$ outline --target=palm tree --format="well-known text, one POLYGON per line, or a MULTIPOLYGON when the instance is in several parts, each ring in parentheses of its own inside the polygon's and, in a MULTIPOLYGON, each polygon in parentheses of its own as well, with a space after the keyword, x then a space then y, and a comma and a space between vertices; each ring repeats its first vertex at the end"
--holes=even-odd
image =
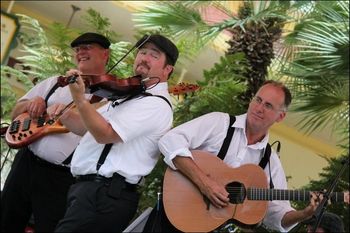
POLYGON ((292 5, 289 1, 259 1, 254 3, 250 1, 243 1, 237 16, 227 1, 179 1, 173 2, 167 1, 165 2, 154 2, 145 9, 135 13, 134 18, 137 27, 143 30, 163 30, 164 34, 171 36, 182 44, 191 45, 190 56, 194 56, 200 49, 214 42, 223 33, 231 32, 231 40, 228 41, 229 47, 226 54, 232 54, 236 52, 244 52, 251 66, 252 71, 245 75, 247 90, 241 97, 246 104, 252 95, 274 67, 273 75, 279 78, 287 76, 284 80, 291 88, 298 103, 294 111, 305 112, 307 116, 301 123, 303 128, 306 125, 309 133, 328 124, 333 123, 335 128, 340 129, 343 136, 348 139, 349 133, 348 129, 349 91, 348 76, 349 72, 348 65, 349 58, 348 41, 348 26, 349 16, 348 1, 298 1, 292 5), (218 14, 225 15, 221 20, 208 21, 209 13, 214 11, 218 14), (282 25, 294 23, 294 30, 283 36, 282 25), (274 41, 283 42, 282 51, 273 52, 274 41))
POLYGON ((222 32, 229 33, 232 38, 228 41, 229 47, 226 53, 228 55, 242 51, 249 62, 251 68, 240 81, 247 83, 247 90, 238 97, 246 107, 250 100, 263 82, 267 74, 267 68, 274 57, 273 44, 281 35, 281 28, 287 17, 285 12, 289 5, 289 2, 285 2, 271 1, 272 2, 260 1, 254 4, 252 1, 243 2, 240 7, 238 15, 228 7, 232 6, 224 1, 190 1, 172 2, 169 1, 165 2, 156 2, 148 6, 145 10, 135 13, 135 18, 136 26, 145 30, 151 30, 163 28, 163 33, 173 37, 181 42, 189 45, 190 56, 193 56, 204 46, 218 38, 222 32), (208 21, 211 17, 215 18, 216 22, 208 21), (219 13, 223 16, 218 17, 213 17, 219 13))
POLYGON ((349 1, 319 1, 308 5, 308 11, 298 24, 295 25, 295 30, 285 37, 286 48, 290 50, 294 50, 293 56, 293 60, 284 64, 280 70, 281 75, 285 75, 285 80, 292 88, 296 97, 295 111, 306 113, 304 119, 300 122, 301 126, 309 132, 329 126, 333 126, 333 132, 337 132, 343 137, 340 143, 346 147, 348 152, 349 124, 349 19, 349 1))

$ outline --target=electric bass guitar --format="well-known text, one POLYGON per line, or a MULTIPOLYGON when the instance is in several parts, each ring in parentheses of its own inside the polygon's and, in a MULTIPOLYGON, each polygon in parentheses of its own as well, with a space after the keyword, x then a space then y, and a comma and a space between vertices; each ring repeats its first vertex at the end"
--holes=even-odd
POLYGON ((49 134, 58 133, 66 133, 70 131, 57 120, 53 120, 49 119, 48 115, 46 114, 42 116, 35 119, 32 119, 27 112, 21 114, 10 124, 5 135, 5 139, 10 148, 15 148, 15 149, 23 147, 28 145, 42 137, 49 134))
MULTIPOLYGON (((163 201, 166 214, 172 224, 178 229, 184 232, 208 232, 215 229, 231 218, 238 226, 251 228, 257 226, 263 219, 266 214, 268 205, 268 201, 277 200, 285 200, 306 201, 310 200, 311 191, 297 190, 268 189, 267 178, 262 168, 253 164, 247 164, 237 168, 232 168, 227 165, 219 158, 207 152, 195 150, 192 153, 195 163, 212 178, 221 182, 226 185, 226 189, 229 194, 230 204, 224 208, 216 208, 199 190, 191 181, 179 172, 168 167, 164 176, 163 191, 163 201)), ((346 193, 335 193, 330 197, 331 201, 344 201, 346 193)), ((349 198, 347 195, 347 203, 349 198)))
MULTIPOLYGON (((59 115, 52 119, 46 114, 35 119, 31 118, 27 112, 23 113, 16 117, 14 121, 10 125, 7 129, 5 136, 5 139, 9 147, 16 149, 24 147, 49 134, 67 133, 69 131, 59 120, 64 111, 64 109, 59 115)), ((91 104, 96 108, 100 107, 107 103, 107 101, 102 101, 91 104)), ((69 108, 74 108, 73 102, 66 106, 69 108)))
MULTIPOLYGON (((54 119, 49 119, 48 115, 46 114, 36 119, 32 119, 27 112, 21 114, 11 123, 9 127, 2 127, 1 131, 6 131, 5 135, 5 139, 10 148, 21 148, 28 145, 45 136, 50 134, 65 133, 70 132, 65 126, 61 124, 59 120, 59 116, 54 119)), ((188 92, 193 92, 199 89, 199 85, 193 84, 180 83, 176 85, 169 88, 169 93, 176 95, 190 93, 188 92)), ((106 101, 94 103, 95 108, 100 107, 106 103, 106 101)))

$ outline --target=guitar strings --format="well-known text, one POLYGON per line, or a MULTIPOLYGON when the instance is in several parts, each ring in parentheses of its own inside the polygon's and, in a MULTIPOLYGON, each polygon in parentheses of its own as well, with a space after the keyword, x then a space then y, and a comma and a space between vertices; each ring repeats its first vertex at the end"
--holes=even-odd
POLYGON ((51 120, 55 121, 59 119, 63 114, 65 111, 71 109, 74 105, 74 101, 72 101, 62 109, 59 114, 58 114, 52 119, 51 120))

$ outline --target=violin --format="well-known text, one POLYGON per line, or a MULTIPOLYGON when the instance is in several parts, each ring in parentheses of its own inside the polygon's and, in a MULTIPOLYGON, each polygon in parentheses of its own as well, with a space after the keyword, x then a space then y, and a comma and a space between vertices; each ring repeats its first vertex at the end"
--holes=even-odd
MULTIPOLYGON (((110 100, 112 100, 129 95, 136 95, 141 93, 147 89, 142 81, 142 77, 139 75, 123 79, 110 74, 100 75, 91 75, 83 74, 83 79, 86 89, 86 93, 92 94, 110 100)), ((190 84, 180 83, 174 86, 169 87, 169 94, 179 95, 197 91, 199 88, 199 86, 195 84, 190 84)), ((75 83, 77 76, 72 76, 68 77, 64 76, 59 76, 57 82, 60 87, 64 87, 70 83, 75 83)))
MULTIPOLYGON (((127 78, 119 78, 116 76, 110 74, 100 75, 94 75, 82 74, 84 83, 86 88, 86 93, 92 94, 108 99, 114 99, 117 97, 121 97, 132 94, 136 94, 140 93, 146 89, 140 75, 135 76, 127 78)), ((59 76, 57 82, 60 87, 63 87, 67 85, 76 81, 77 76, 72 76, 68 77, 64 76, 59 76)))

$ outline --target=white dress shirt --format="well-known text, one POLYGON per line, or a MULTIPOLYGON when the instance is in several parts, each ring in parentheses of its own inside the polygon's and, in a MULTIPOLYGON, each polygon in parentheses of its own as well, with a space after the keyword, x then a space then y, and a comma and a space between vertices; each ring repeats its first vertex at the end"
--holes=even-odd
MULTIPOLYGON (((173 129, 163 136, 159 142, 159 146, 160 150, 164 156, 164 161, 175 170, 176 168, 172 161, 177 156, 192 157, 190 150, 202 150, 217 155, 221 147, 226 136, 230 121, 228 113, 214 112, 202 116, 181 125, 173 129)), ((236 116, 236 122, 231 126, 235 127, 235 131, 226 155, 224 159, 225 163, 234 168, 238 167, 242 165, 252 163, 258 165, 263 156, 262 152, 266 146, 268 142, 269 135, 266 135, 260 142, 248 146, 245 131, 247 115, 236 116)), ((289 201, 269 201, 268 210, 263 222, 268 228, 284 232, 288 231, 292 226, 287 229, 281 226, 281 220, 285 213, 294 210, 291 206, 289 201)), ((275 189, 287 189, 287 184, 284 171, 280 161, 276 153, 273 150, 270 159, 271 175, 275 189)), ((268 182, 270 181, 269 165, 264 168, 268 182)))
MULTIPOLYGON (((70 132, 68 133, 50 134, 43 137, 32 143, 28 146, 32 152, 41 158, 51 163, 56 164, 60 164, 71 154, 78 144, 81 137, 70 132)), ((39 96, 45 99, 48 93, 51 89, 57 82, 57 77, 52 77, 47 79, 46 79, 36 85, 28 92, 22 97, 18 101, 24 100, 28 100, 33 98, 39 96)), ((71 95, 68 85, 64 87, 58 87, 48 100, 48 106, 58 103, 64 104, 66 105, 73 101, 71 95)), ((91 95, 86 95, 86 98, 90 98, 91 95)))
MULTIPOLYGON (((98 110, 103 117, 109 122, 114 130, 121 138, 123 142, 113 144, 113 145, 104 163, 101 167, 98 173, 103 176, 110 177, 116 172, 125 177, 127 182, 134 184, 138 182, 142 177, 147 175, 151 172, 158 160, 160 154, 158 146, 158 141, 172 126, 173 115, 172 110, 168 103, 164 99, 153 96, 148 96, 131 99, 113 107, 109 103, 98 110)), ((71 171, 74 176, 78 175, 97 174, 96 166, 98 160, 105 145, 97 143, 91 133, 87 132, 83 137, 73 156, 71 164, 71 171)), ((170 101, 170 97, 167 83, 160 83, 153 88, 147 91, 154 95, 159 95, 163 96, 170 101)))

